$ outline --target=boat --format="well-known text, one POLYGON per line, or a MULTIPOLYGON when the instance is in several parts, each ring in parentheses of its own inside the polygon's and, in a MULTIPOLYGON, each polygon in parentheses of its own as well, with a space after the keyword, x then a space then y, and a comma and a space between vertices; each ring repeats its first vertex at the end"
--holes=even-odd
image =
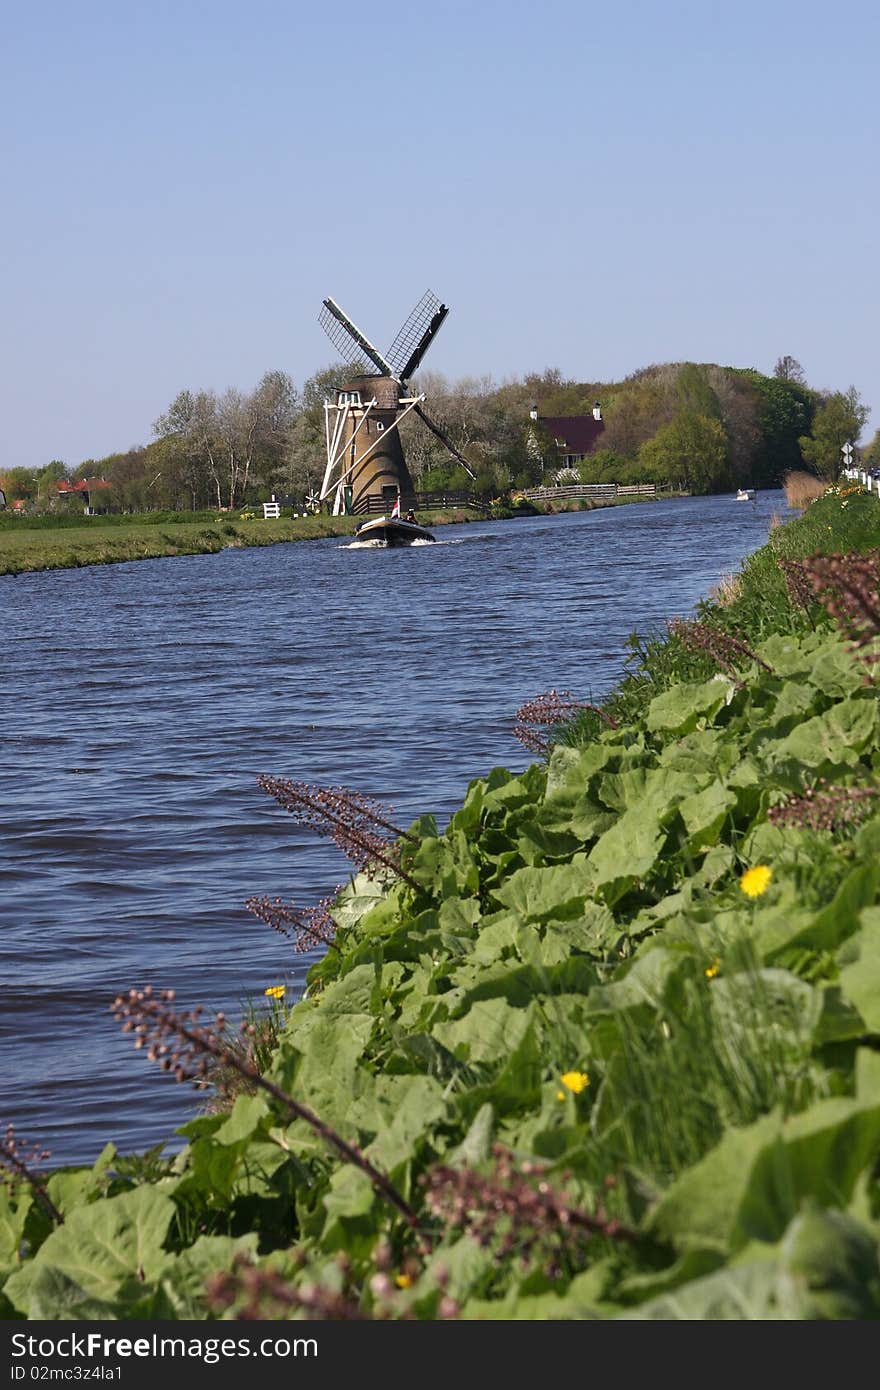
POLYGON ((740 488, 736 495, 736 500, 754 500, 756 495, 755 488, 740 488))
POLYGON ((369 542, 389 547, 407 546, 418 543, 435 542, 436 538, 430 531, 416 522, 407 520, 394 515, 383 515, 360 522, 355 532, 355 542, 369 542))

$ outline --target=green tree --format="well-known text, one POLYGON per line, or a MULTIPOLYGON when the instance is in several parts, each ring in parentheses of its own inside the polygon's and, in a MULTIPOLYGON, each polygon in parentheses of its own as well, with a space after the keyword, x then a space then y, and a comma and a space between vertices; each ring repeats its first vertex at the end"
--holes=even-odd
POLYGON ((56 484, 68 477, 69 471, 65 464, 60 460, 53 460, 43 468, 37 471, 35 476, 36 484, 36 500, 40 510, 53 510, 57 505, 59 498, 56 484))
POLYGON ((626 456, 611 449, 603 447, 594 451, 582 460, 578 466, 581 479, 585 484, 608 483, 622 483, 631 462, 626 456))
POLYGON ((214 504, 219 508, 222 504, 218 459, 219 443, 216 421, 217 401, 213 392, 194 392, 186 389, 178 393, 166 412, 155 421, 153 429, 162 448, 163 459, 175 460, 180 471, 188 474, 192 495, 210 490, 214 504))
POLYGON ((679 371, 676 383, 676 388, 683 412, 692 416, 701 416, 711 419, 721 419, 721 409, 717 395, 709 381, 706 368, 694 363, 685 363, 679 371))
POLYGON ((29 469, 22 467, 15 467, 0 474, 0 485, 5 493, 8 505, 17 500, 23 500, 29 502, 36 498, 38 482, 37 475, 29 469))
POLYGON ((727 462, 727 442, 724 429, 719 420, 685 410, 640 448, 638 460, 647 477, 656 482, 670 481, 681 490, 696 494, 705 494, 724 490, 730 486, 727 462))
POLYGON ((655 436, 658 430, 674 420, 678 407, 675 379, 677 373, 669 374, 664 369, 650 368, 637 373, 615 390, 601 392, 605 428, 602 438, 602 447, 634 459, 643 445, 655 436))
POLYGON ((752 390, 756 404, 758 437, 752 458, 751 483, 757 487, 780 488, 786 473, 803 469, 805 465, 800 445, 800 438, 809 432, 818 399, 817 394, 809 388, 789 379, 767 377, 753 369, 731 369, 731 375, 747 384, 752 390))
POLYGON ((862 453, 862 461, 866 467, 873 467, 880 466, 880 429, 878 429, 871 440, 862 453))
POLYGON ((779 380, 788 381, 803 386, 807 385, 804 370, 799 362, 789 354, 778 358, 774 368, 774 377, 779 380))
POLYGON ((869 408, 862 403, 855 387, 851 386, 848 391, 825 394, 815 413, 811 435, 802 437, 799 442, 804 457, 818 476, 832 482, 836 481, 843 466, 842 447, 848 442, 855 445, 870 413, 869 408))

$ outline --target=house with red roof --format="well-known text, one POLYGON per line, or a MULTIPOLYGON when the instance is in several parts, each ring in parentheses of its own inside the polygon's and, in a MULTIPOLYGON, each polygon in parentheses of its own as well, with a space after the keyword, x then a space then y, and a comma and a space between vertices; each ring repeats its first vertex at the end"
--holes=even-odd
POLYGON ((60 480, 54 484, 55 490, 60 498, 69 499, 74 495, 79 496, 83 502, 85 515, 91 515, 109 510, 107 503, 109 499, 102 495, 102 491, 110 490, 111 484, 102 478, 84 478, 71 482, 64 480, 60 480))
MULTIPOLYGON (((538 414, 537 407, 531 409, 530 418, 540 429, 542 435, 555 443, 560 468, 575 468, 586 456, 594 451, 605 429, 600 404, 597 400, 590 415, 558 416, 543 416, 538 414)), ((531 446, 536 449, 540 447, 536 432, 531 429, 531 446)))

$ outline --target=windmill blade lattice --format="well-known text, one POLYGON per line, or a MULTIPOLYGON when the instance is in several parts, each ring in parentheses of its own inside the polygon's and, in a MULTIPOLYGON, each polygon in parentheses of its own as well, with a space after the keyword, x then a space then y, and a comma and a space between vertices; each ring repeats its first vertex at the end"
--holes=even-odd
POLYGON ((365 354, 378 367, 379 371, 390 376, 395 375, 390 364, 333 300, 329 297, 323 301, 323 307, 319 316, 319 322, 343 360, 353 367, 360 368, 365 354))
POLYGON ((449 311, 429 289, 414 307, 401 327, 386 355, 398 380, 405 383, 414 372, 449 311))
POLYGON ((408 315, 386 355, 382 354, 332 298, 326 298, 318 320, 342 359, 353 369, 353 378, 335 388, 335 399, 324 401, 327 460, 318 500, 322 502, 333 493, 333 514, 376 510, 376 505, 388 507, 388 497, 415 499, 414 485, 405 460, 399 427, 409 414, 417 415, 473 479, 476 475, 467 459, 453 446, 444 428, 423 410, 424 392, 411 393, 408 384, 449 312, 448 308, 428 289, 408 315), (379 373, 369 371, 365 361, 370 361, 379 373))

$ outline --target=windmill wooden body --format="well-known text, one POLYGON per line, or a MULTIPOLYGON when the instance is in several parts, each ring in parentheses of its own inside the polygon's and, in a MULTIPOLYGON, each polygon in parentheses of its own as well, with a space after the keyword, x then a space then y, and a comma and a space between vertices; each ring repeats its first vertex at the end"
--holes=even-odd
POLYGON ((406 319, 386 354, 382 354, 331 298, 325 299, 319 320, 342 358, 354 368, 352 377, 337 389, 334 401, 324 401, 327 460, 319 501, 331 499, 333 514, 360 513, 415 506, 416 499, 399 432, 399 424, 410 412, 418 416, 473 478, 472 468, 424 409, 425 394, 411 394, 408 385, 448 313, 448 309, 428 290, 406 319), (378 369, 374 374, 363 369, 369 361, 378 369))

